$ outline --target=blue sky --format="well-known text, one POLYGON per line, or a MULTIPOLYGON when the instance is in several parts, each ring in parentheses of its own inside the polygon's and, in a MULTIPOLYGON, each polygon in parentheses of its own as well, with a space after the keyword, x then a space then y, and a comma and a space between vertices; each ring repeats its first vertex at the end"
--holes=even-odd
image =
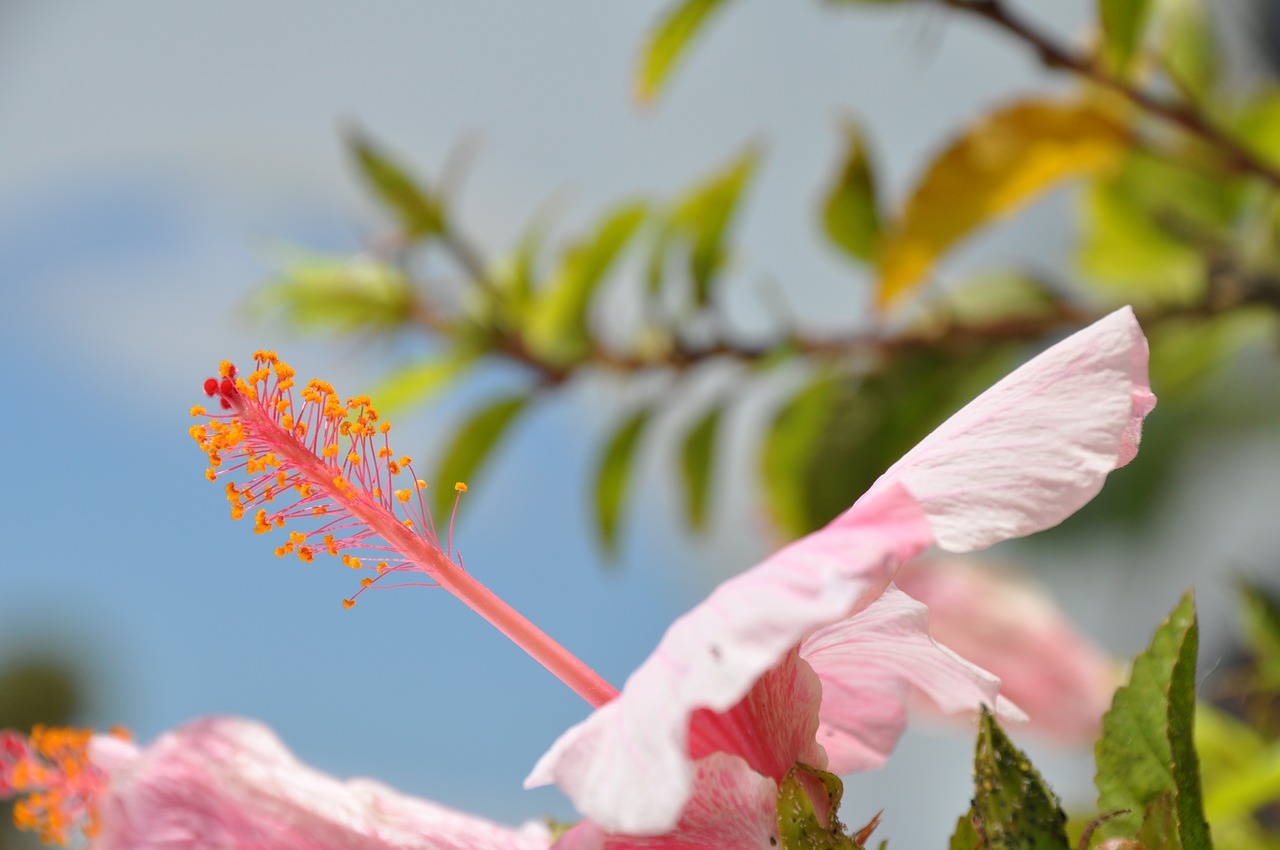
MULTIPOLYGON (((632 193, 667 195, 758 139, 769 155, 742 225, 741 278, 782 280, 802 320, 817 324, 855 319, 866 300, 861 280, 819 243, 811 210, 834 164, 839 116, 854 109, 872 129, 891 196, 902 193, 925 154, 978 109, 1033 88, 1052 87, 1023 54, 982 30, 916 10, 823 10, 816 4, 739 3, 681 71, 668 98, 645 111, 627 97, 634 49, 660 3, 374 3, 181 4, 126 1, 7 5, 0 14, 0 355, 5 361, 7 486, 0 497, 6 546, 0 573, 0 661, 35 645, 74 656, 93 686, 92 723, 129 725, 144 740, 199 714, 236 713, 267 721, 306 762, 341 775, 361 774, 506 821, 570 811, 554 791, 521 792, 521 778, 547 745, 586 710, 579 700, 453 599, 430 589, 373 594, 350 612, 339 603, 354 587, 351 572, 276 560, 262 540, 226 519, 225 501, 186 434, 201 382, 223 357, 245 360, 256 347, 276 348, 306 377, 324 377, 353 395, 395 359, 396 348, 330 348, 245 319, 240 306, 282 244, 354 251, 383 221, 351 176, 338 129, 353 120, 428 174, 461 138, 481 140, 460 208, 467 227, 489 251, 510 245, 531 215, 552 198, 569 227, 632 193)), ((456 538, 472 573, 619 684, 671 622, 720 578, 761 558, 770 543, 741 467, 722 474, 723 506, 708 540, 684 539, 664 464, 647 464, 619 563, 604 570, 591 538, 583 490, 610 389, 596 385, 538 410, 504 447, 484 485, 467 494, 456 538)), ((848 821, 890 804, 886 819, 894 844, 937 842, 967 798, 968 740, 925 730, 908 737, 898 765, 852 785, 868 800, 848 821), (925 817, 911 795, 923 764, 937 777, 938 806, 925 817)), ((961 263, 991 255, 1060 256, 1069 242, 1067 204, 1053 201, 961 254, 961 263)), ((423 457, 481 389, 473 385, 397 425, 397 446, 423 457)), ((1092 627, 1123 611, 1095 604, 1098 595, 1141 583, 1092 566, 1080 584, 1049 577, 1092 627)), ((1052 2, 1037 11, 1072 33, 1086 4, 1052 2)), ((1247 559, 1272 539, 1247 523, 1232 535, 1247 559)), ((1156 615, 1110 637, 1116 651, 1132 651, 1156 615)), ((1079 760, 1061 758, 1069 782, 1088 778, 1079 760)), ((1148 560, 1178 552, 1176 536, 1148 560)), ((1143 610, 1165 611, 1175 592, 1143 610)))

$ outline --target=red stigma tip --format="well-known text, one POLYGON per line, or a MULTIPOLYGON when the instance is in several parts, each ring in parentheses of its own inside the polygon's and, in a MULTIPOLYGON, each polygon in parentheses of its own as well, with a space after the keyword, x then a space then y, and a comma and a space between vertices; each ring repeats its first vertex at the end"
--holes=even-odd
POLYGON ((214 395, 218 392, 218 381, 214 378, 208 378, 204 381, 203 388, 206 396, 212 397, 214 395))
POLYGON ((228 377, 222 379, 219 389, 220 394, 225 398, 229 399, 235 395, 236 391, 233 379, 228 377))

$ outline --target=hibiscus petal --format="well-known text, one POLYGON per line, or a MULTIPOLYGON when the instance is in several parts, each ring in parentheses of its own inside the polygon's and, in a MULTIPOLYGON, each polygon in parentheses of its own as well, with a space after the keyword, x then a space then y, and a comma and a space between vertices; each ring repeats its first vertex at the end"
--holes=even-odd
POLYGON ((1007 376, 949 419, 889 469, 862 498, 870 498, 889 485, 904 485, 920 502, 934 530, 939 547, 956 552, 972 551, 1054 526, 1079 509, 1099 491, 1108 473, 1131 460, 1136 452, 1143 417, 1156 405, 1147 380, 1147 345, 1130 307, 1117 311, 1055 345, 1007 376))
POLYGON ((919 559, 900 571, 895 580, 900 589, 929 607, 929 634, 1001 679, 1001 693, 1027 711, 1030 728, 1065 743, 1086 743, 1095 739, 1101 730, 1101 721, 1122 678, 1119 665, 1093 646, 1069 623, 1051 599, 1023 577, 1009 570, 971 563, 959 557, 919 559))
POLYGON ((998 697, 1002 687, 999 679, 930 639, 928 608, 891 585, 876 602, 852 617, 813 633, 800 647, 800 657, 807 661, 822 682, 821 727, 817 739, 827 751, 829 771, 842 773, 879 768, 891 752, 907 723, 906 703, 914 690, 925 695, 945 713, 977 710, 982 704, 995 707, 1009 719, 1026 720, 1020 710, 998 697))
MULTIPOLYGON (((820 627, 842 619, 880 595, 898 564, 929 545, 932 533, 914 501, 903 489, 889 486, 835 523, 790 545, 749 571, 722 584, 704 602, 672 625, 654 652, 629 679, 619 697, 564 734, 534 768, 525 787, 555 782, 573 801, 580 812, 614 834, 653 835, 672 830, 693 790, 693 769, 689 738, 690 724, 698 710, 728 713, 769 670, 784 661, 804 637, 820 627)), ((796 738, 775 728, 754 730, 759 748, 774 748, 770 764, 789 764, 807 753, 787 751, 796 738)))
POLYGON ((224 717, 194 722, 158 739, 112 779, 106 796, 99 802, 100 830, 93 843, 96 850, 207 850, 231 847, 252 847, 258 850, 472 850, 546 850, 551 842, 547 830, 539 824, 518 831, 426 801, 406 796, 371 780, 340 781, 299 763, 267 727, 224 717))

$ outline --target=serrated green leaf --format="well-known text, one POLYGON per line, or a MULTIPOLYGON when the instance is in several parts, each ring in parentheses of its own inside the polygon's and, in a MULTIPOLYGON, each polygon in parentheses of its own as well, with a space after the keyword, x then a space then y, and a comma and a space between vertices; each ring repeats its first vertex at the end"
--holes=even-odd
POLYGON ((857 124, 850 120, 844 126, 845 145, 839 173, 826 195, 822 210, 822 218, 825 232, 832 242, 854 260, 874 263, 880 235, 880 217, 873 172, 861 131, 857 124))
POLYGON ((1098 0, 1098 12, 1102 30, 1104 55, 1110 68, 1116 73, 1123 74, 1140 45, 1150 11, 1150 0, 1098 0))
POLYGON ((973 808, 969 812, 959 818, 949 843, 949 850, 978 850, 981 846, 981 840, 973 826, 973 808))
POLYGON ((453 351, 442 355, 411 363, 396 369, 381 379, 368 393, 382 413, 391 414, 423 402, 461 374, 476 359, 472 354, 453 351))
POLYGON ((713 468, 716 440, 723 411, 719 404, 713 406, 693 424, 682 441, 680 451, 680 468, 685 490, 688 521, 693 530, 702 530, 705 526, 713 473, 713 468))
POLYGON ((595 475, 595 495, 596 517, 602 543, 607 553, 613 555, 617 552, 619 521, 622 513, 635 456, 642 435, 651 418, 652 411, 648 408, 641 408, 630 416, 614 433, 600 456, 595 475))
POLYGON ((474 479, 498 443, 530 401, 530 396, 524 392, 498 398, 476 409, 457 430, 437 465, 435 478, 438 483, 430 500, 433 514, 438 517, 448 517, 456 497, 454 486, 456 482, 468 482, 474 479))
POLYGON ((588 311, 593 297, 612 266, 646 217, 647 209, 643 203, 628 203, 616 207, 600 221, 591 235, 566 249, 557 268, 550 277, 544 291, 540 292, 531 307, 525 329, 527 342, 540 355, 560 363, 568 363, 585 355, 589 349, 588 311))
POLYGON ((725 240, 743 195, 758 164, 760 155, 756 148, 750 148, 726 166, 692 188, 679 199, 662 227, 649 263, 649 282, 651 291, 655 291, 666 267, 667 254, 677 247, 687 249, 686 265, 695 306, 703 306, 707 303, 714 284, 727 263, 729 255, 725 240))
POLYGON ((252 294, 247 305, 250 312, 259 317, 269 314, 280 314, 285 321, 301 332, 332 332, 347 334, 359 331, 384 332, 397 329, 409 321, 413 303, 413 293, 408 280, 399 269, 372 259, 307 255, 290 263, 279 277, 265 284, 252 294))
POLYGON ((386 155, 374 144, 357 132, 349 135, 348 142, 362 174, 372 190, 395 215, 404 229, 406 237, 414 239, 443 232, 445 224, 442 202, 424 186, 415 181, 408 172, 386 155))
POLYGON ((1099 831, 1105 837, 1135 837, 1141 832, 1144 814, 1162 795, 1171 795, 1178 834, 1183 850, 1207 850, 1212 847, 1203 813, 1198 762, 1194 747, 1195 671, 1198 637, 1193 595, 1188 591, 1168 619, 1156 631, 1150 647, 1135 659, 1129 684, 1119 689, 1103 722, 1103 735, 1096 745, 1098 808, 1103 813, 1126 809, 1131 811, 1102 825, 1099 831))
POLYGON ((849 836, 836 816, 843 793, 843 784, 836 775, 796 763, 788 772, 779 786, 776 808, 776 822, 780 850, 860 850, 860 845, 849 836), (829 813, 829 822, 825 826, 815 810, 813 795, 823 794, 827 797, 824 808, 829 813))
POLYGON ((664 11, 660 20, 647 37, 641 51, 634 79, 635 97, 642 102, 650 102, 657 97, 674 67, 694 38, 704 27, 711 16, 723 6, 725 0, 678 0, 664 11))
POLYGON ((975 755, 975 795, 972 806, 976 830, 983 840, 982 846, 999 850, 1067 850, 1066 817, 1058 800, 1023 753, 1013 746, 1000 728, 991 712, 983 707, 975 755))

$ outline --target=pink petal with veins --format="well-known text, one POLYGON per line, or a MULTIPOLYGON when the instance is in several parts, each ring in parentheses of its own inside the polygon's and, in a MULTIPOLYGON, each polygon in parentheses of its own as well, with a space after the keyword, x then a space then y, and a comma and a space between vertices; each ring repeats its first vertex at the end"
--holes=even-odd
POLYGON ((266 726, 224 717, 193 722, 158 739, 112 777, 108 791, 99 802, 100 831, 93 843, 95 850, 223 850, 230 847, 258 850, 546 850, 551 842, 547 830, 539 824, 516 830, 402 794, 371 780, 338 780, 299 763, 266 726))

